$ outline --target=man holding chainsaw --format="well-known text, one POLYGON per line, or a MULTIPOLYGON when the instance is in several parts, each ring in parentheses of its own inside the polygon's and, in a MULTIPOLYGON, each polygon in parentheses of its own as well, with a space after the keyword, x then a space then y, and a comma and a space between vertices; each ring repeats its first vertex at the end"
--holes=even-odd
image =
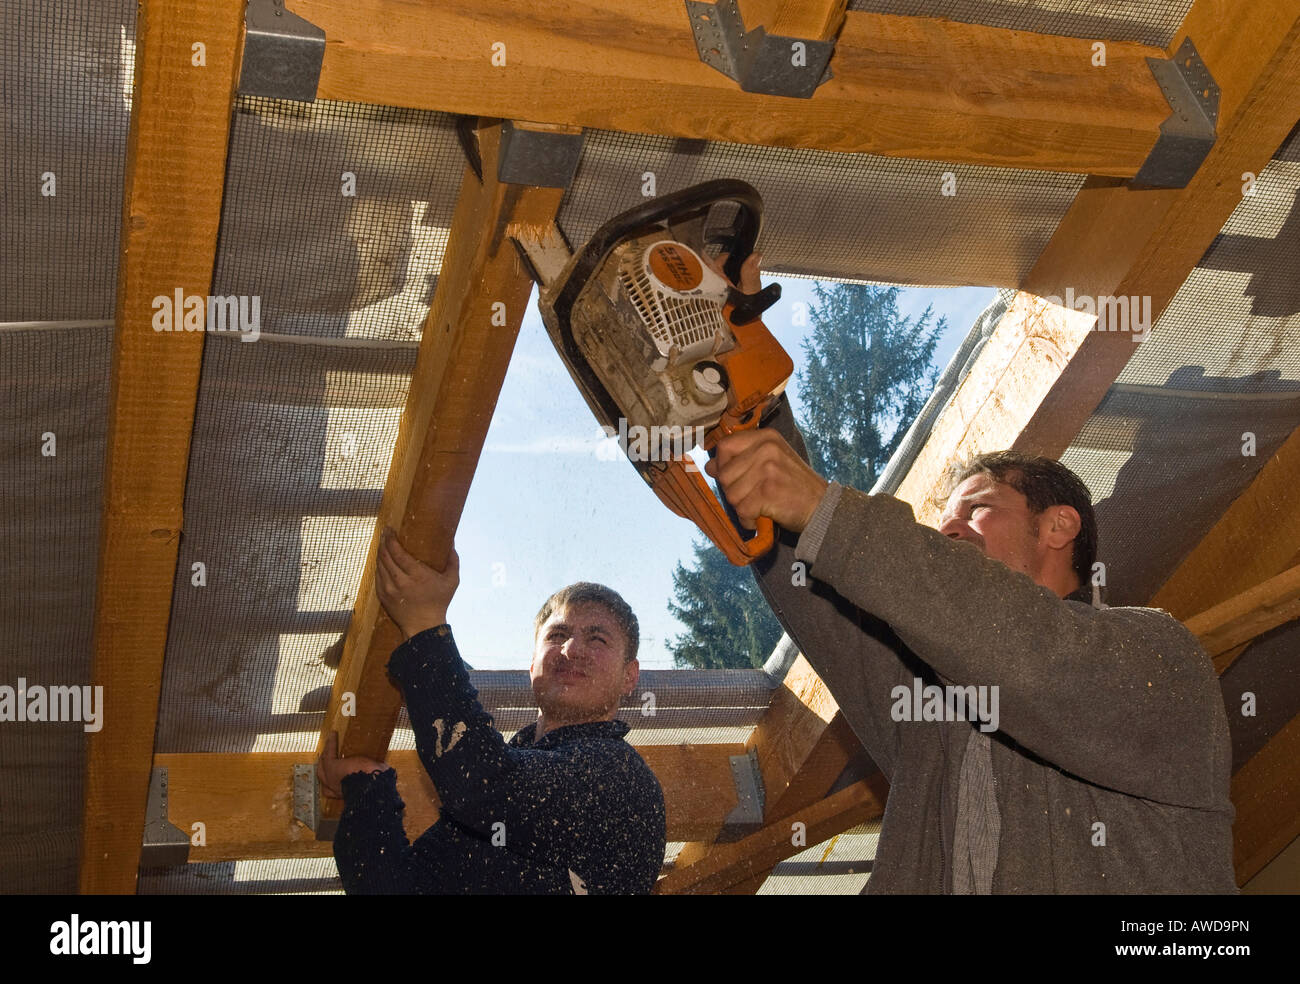
MULTIPOLYGON (((982 456, 956 470, 938 530, 919 525, 906 502, 829 483, 812 469, 784 396, 758 429, 722 438, 708 467, 744 527, 767 515, 780 527, 777 548, 754 564, 759 584, 780 621, 832 692, 858 737, 891 784, 880 842, 867 890, 874 893, 1233 892, 1229 739, 1223 701, 1212 665, 1194 637, 1166 612, 1089 604, 1088 582, 1096 550, 1095 523, 1086 487, 1062 464, 1046 459, 1002 453, 982 456), (967 702, 991 692, 996 721, 976 721, 950 698, 956 691, 967 702), (950 694, 947 701, 921 700, 920 694, 950 694), (791 577, 802 564, 809 578, 791 577)), ((757 262, 751 257, 741 281, 747 293, 758 289, 757 262)))
POLYGON ((446 571, 436 571, 407 552, 390 530, 386 532, 379 553, 376 576, 378 596, 406 639, 389 660, 389 673, 402 689, 421 761, 436 787, 442 815, 412 846, 405 835, 395 771, 381 762, 357 756, 338 758, 336 737, 331 736, 317 770, 326 793, 346 800, 333 848, 344 887, 349 894, 553 894, 648 893, 665 858, 665 807, 659 782, 625 737, 629 725, 615 719, 620 700, 636 687, 639 628, 634 614, 617 592, 582 581, 553 594, 535 618, 535 646, 530 675, 540 713, 537 721, 518 732, 507 745, 478 701, 445 616, 458 582, 458 560, 453 550, 446 571))

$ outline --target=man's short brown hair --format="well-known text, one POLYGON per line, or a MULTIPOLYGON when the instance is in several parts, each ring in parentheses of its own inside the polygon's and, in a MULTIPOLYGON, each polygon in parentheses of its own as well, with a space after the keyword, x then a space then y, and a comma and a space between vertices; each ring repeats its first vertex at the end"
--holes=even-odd
POLYGON ((627 639, 626 663, 637 657, 639 646, 639 623, 632 609, 618 593, 603 585, 591 582, 576 582, 561 589, 549 597, 535 616, 534 638, 548 619, 558 610, 570 605, 589 603, 600 605, 611 614, 627 639))
POLYGON ((1081 586, 1090 583, 1092 570, 1097 554, 1097 525, 1089 491, 1081 479, 1067 467, 1050 458, 1011 451, 1002 451, 975 455, 949 468, 944 496, 945 501, 960 484, 973 475, 984 474, 996 481, 1009 485, 1025 497, 1032 515, 1037 516, 1053 505, 1069 505, 1079 513, 1081 524, 1074 541, 1072 565, 1081 586))

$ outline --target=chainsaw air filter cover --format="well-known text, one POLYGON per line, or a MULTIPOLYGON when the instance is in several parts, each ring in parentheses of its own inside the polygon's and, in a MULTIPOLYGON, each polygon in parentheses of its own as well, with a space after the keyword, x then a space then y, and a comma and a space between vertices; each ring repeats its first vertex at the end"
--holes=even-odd
POLYGON ((722 312, 729 285, 704 262, 696 248, 674 239, 665 229, 621 244, 577 298, 570 317, 573 337, 585 359, 624 414, 628 426, 712 427, 727 407, 727 375, 715 357, 735 347, 733 334, 722 312))

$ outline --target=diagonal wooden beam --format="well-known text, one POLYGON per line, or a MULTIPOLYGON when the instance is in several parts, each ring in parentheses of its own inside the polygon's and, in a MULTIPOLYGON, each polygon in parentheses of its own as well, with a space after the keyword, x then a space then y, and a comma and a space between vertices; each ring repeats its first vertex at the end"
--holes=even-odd
POLYGON ((1238 886, 1244 885, 1300 834, 1300 716, 1296 716, 1232 776, 1231 797, 1237 812, 1234 828, 1234 862, 1238 886))
POLYGON ((1184 620, 1252 588, 1300 560, 1300 466, 1300 429, 1296 430, 1262 468, 1246 491, 1237 497, 1216 524, 1170 576, 1149 603, 1163 609, 1184 620))
POLYGON ((716 846, 707 857, 688 867, 676 867, 656 883, 655 894, 707 894, 724 892, 737 884, 762 876, 781 861, 837 834, 882 815, 886 788, 883 777, 878 773, 873 777, 857 782, 802 810, 797 811, 736 842, 716 846), (803 823, 806 839, 796 839, 793 828, 796 823, 803 823))
MULTIPOLYGON (((512 0, 480 0, 472 5, 450 0, 295 0, 293 10, 324 30, 327 40, 319 97, 699 139, 868 153, 981 165, 1133 176, 1145 161, 1171 111, 1145 61, 1162 50, 1129 42, 1108 42, 1106 68, 1094 67, 1092 41, 938 20, 846 11, 831 63, 833 75, 809 100, 742 92, 734 81, 700 61, 686 9, 679 0, 564 0, 523 8, 512 0)), ((816 3, 811 23, 830 26, 836 4, 816 3)), ((793 7, 777 23, 802 29, 808 25, 793 7)))
POLYGON ((341 753, 384 759, 401 706, 400 694, 387 678, 386 663, 402 636, 379 604, 374 588, 376 552, 383 527, 393 526, 411 552, 440 569, 445 563, 533 285, 509 237, 550 232, 564 189, 511 186, 496 180, 501 125, 484 123, 476 131, 483 178, 467 167, 431 309, 426 323, 369 554, 335 684, 327 728, 339 731, 341 753), (355 694, 355 717, 344 715, 343 694, 355 694))
POLYGON ((92 685, 103 687, 103 729, 87 738, 79 883, 82 893, 133 893, 141 849, 166 640, 203 343, 203 332, 156 332, 153 299, 209 295, 218 233, 227 147, 243 21, 243 5, 192 0, 141 0, 137 20, 135 79, 126 168, 95 613, 92 685), (199 39, 206 45, 206 66, 191 65, 191 46, 199 39))
MULTIPOLYGON (((332 843, 315 839, 314 832, 294 819, 292 774, 295 765, 310 765, 314 761, 304 753, 200 754, 159 754, 153 764, 168 769, 168 820, 193 838, 201 829, 204 843, 190 847, 190 862, 332 856, 332 843)), ((711 745, 644 745, 637 749, 664 787, 669 840, 688 840, 714 828, 736 803, 730 770, 730 756, 744 752, 739 743, 711 745)), ((404 826, 412 842, 439 817, 438 796, 414 750, 393 750, 388 760, 398 771, 398 790, 406 805, 404 826)))
POLYGON ((962 387, 970 392, 939 416, 930 440, 900 487, 899 496, 917 506, 931 522, 939 510, 930 504, 951 461, 965 453, 1011 448, 1057 457, 1067 448, 1137 348, 1131 332, 1087 330, 1093 319, 1063 307, 1047 310, 1033 296, 1150 297, 1154 324, 1243 197, 1242 173, 1259 173, 1300 116, 1300 6, 1292 0, 1266 0, 1243 6, 1223 0, 1197 0, 1169 52, 1190 35, 1222 90, 1217 142, 1186 189, 1138 190, 1112 180, 1092 178, 1085 185, 1021 286, 1022 290, 962 387))
MULTIPOLYGON (((764 820, 769 823, 806 807, 823 798, 854 756, 862 754, 861 746, 843 716, 832 695, 801 653, 790 668, 744 748, 757 757, 764 788, 764 820)), ((702 839, 685 844, 674 862, 679 869, 694 865, 713 851, 723 824, 702 839)))
MULTIPOLYGON (((1186 627, 1196 635, 1212 659, 1224 655, 1250 641, 1270 630, 1300 617, 1300 564, 1186 621, 1186 627)), ((1216 668, 1221 674, 1229 664, 1216 659, 1216 668)))

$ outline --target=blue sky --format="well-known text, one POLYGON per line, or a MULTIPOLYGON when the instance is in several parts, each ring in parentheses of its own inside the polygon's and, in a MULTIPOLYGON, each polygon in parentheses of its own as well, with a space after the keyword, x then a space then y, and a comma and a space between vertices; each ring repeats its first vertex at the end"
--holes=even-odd
MULTIPOLYGON (((455 540, 461 563, 461 585, 448 613, 463 657, 475 669, 525 669, 531 657, 533 617, 548 594, 576 580, 598 581, 620 592, 636 612, 641 626, 641 666, 649 670, 673 667, 666 642, 684 630, 668 610, 675 565, 693 559, 692 537, 699 535, 695 525, 671 513, 644 484, 626 458, 596 455, 603 435, 555 351, 537 313, 535 294, 525 317, 455 540)), ((995 291, 991 288, 907 289, 899 294, 900 313, 912 317, 931 304, 937 316, 947 316, 948 330, 936 349, 936 363, 943 367, 995 291)), ((797 372, 789 388, 797 412, 800 408, 797 377, 804 364, 801 340, 809 329, 794 324, 801 303, 812 307, 812 281, 782 278, 783 298, 764 315, 764 322, 791 355, 797 372)))

